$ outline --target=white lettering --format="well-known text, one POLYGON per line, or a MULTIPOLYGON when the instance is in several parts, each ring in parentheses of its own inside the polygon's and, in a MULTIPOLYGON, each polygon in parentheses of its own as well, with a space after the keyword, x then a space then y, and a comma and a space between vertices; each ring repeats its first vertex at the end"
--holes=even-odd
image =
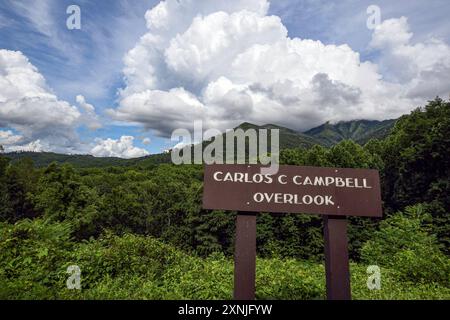
POLYGON ((303 184, 306 185, 312 185, 312 181, 311 180, 308 176, 304 179, 303 184))
POLYGON ((261 203, 264 199, 264 195, 261 193, 255 193, 253 197, 254 201, 258 203, 261 203))
POLYGON ((367 180, 365 179, 363 179, 363 187, 369 189, 373 188, 372 187, 367 185, 367 180))
POLYGON ((283 194, 279 193, 276 193, 275 196, 275 203, 283 203, 283 194))
POLYGON ((239 172, 235 173, 234 181, 237 182, 243 182, 244 178, 244 174, 242 173, 239 172))
POLYGON ((325 184, 323 177, 315 177, 314 181, 314 185, 324 186, 325 184))
POLYGON ((281 175, 278 177, 278 181, 279 183, 284 185, 288 183, 283 179, 287 177, 286 175, 281 175))
POLYGON ((328 186, 334 183, 334 179, 335 181, 334 177, 327 177, 325 178, 326 184, 326 186, 328 186))
POLYGON ((355 181, 351 181, 354 179, 350 178, 347 178, 345 179, 346 183, 346 187, 354 187, 353 182, 355 181))
POLYGON ((303 195, 302 201, 304 204, 309 205, 313 202, 313 197, 309 195, 305 195, 304 197, 303 195))
POLYGON ((324 197, 319 195, 317 196, 315 196, 314 199, 314 203, 317 205, 322 205, 324 202, 324 197))
POLYGON ((283 204, 284 203, 302 205, 309 205, 314 204, 319 206, 324 205, 328 206, 329 205, 334 205, 333 197, 328 195, 325 196, 321 195, 312 196, 310 195, 304 195, 300 197, 298 194, 269 193, 268 193, 257 192, 253 195, 253 199, 256 203, 260 203, 264 202, 269 203, 283 204))
POLYGON ((294 196, 291 194, 284 194, 284 203, 287 203, 292 204, 292 203, 294 196))
POLYGON ((336 187, 345 187, 345 183, 342 177, 336 177, 336 187))
POLYGON ((293 177, 293 180, 294 184, 298 185, 302 185, 303 184, 299 181, 297 181, 303 177, 301 176, 296 175, 296 176, 293 177))
POLYGON ((332 196, 325 196, 325 205, 334 205, 334 202, 330 199, 332 199, 332 196))
POLYGON ((218 174, 224 175, 223 174, 223 172, 217 171, 219 172, 215 172, 213 176, 214 180, 218 181, 222 181, 222 180, 218 178, 218 174))

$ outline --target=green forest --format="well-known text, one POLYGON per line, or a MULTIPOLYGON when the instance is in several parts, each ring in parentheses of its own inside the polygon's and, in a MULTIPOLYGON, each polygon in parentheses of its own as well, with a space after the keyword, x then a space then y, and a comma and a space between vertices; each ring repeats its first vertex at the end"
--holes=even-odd
MULTIPOLYGON (((15 158, 0 154, 0 299, 231 299, 233 288, 233 255, 236 212, 202 210, 203 165, 173 165, 164 161, 165 155, 142 161, 112 159, 109 165, 90 164, 85 159, 81 166, 55 162, 39 166, 29 157, 15 158), (78 265, 81 271, 81 290, 69 290, 66 285, 69 265, 78 265)), ((350 217, 348 230, 352 294, 352 299, 450 299, 450 101, 437 98, 395 121, 389 121, 389 131, 383 126, 373 129, 374 135, 369 139, 363 134, 357 139, 345 136, 337 140, 323 130, 315 139, 324 143, 299 144, 293 137, 280 153, 281 164, 333 167, 378 169, 380 173, 383 205, 383 219, 350 217), (368 290, 366 267, 377 264, 381 270, 381 289, 368 290)), ((256 299, 325 299, 325 286, 322 217, 314 215, 260 213, 257 218, 257 254, 256 299)))

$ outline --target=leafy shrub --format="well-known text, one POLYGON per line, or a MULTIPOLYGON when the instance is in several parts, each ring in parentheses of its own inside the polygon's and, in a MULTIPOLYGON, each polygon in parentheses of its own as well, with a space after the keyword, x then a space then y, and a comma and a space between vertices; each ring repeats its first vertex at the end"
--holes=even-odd
POLYGON ((370 264, 374 264, 395 269, 400 279, 415 282, 437 282, 448 286, 450 283, 450 259, 442 253, 435 236, 429 234, 424 226, 425 222, 431 218, 429 214, 424 212, 422 206, 419 205, 406 208, 404 213, 397 213, 382 222, 380 226, 380 230, 375 233, 373 240, 369 240, 362 248, 362 260, 370 264))
POLYGON ((257 299, 284 299, 288 300, 323 299, 325 288, 325 274, 323 266, 321 264, 305 262, 292 259, 287 259, 283 260, 276 258, 274 259, 258 259, 257 263, 256 280, 256 295, 257 299))
MULTIPOLYGON (((0 299, 231 299, 233 291, 233 260, 220 253, 216 253, 204 258, 184 253, 154 238, 128 234, 118 236, 108 232, 100 238, 77 242, 70 238, 71 229, 69 224, 37 219, 33 221, 23 220, 15 224, 0 223, 0 299), (81 290, 70 290, 66 288, 67 267, 74 264, 81 268, 81 290)), ((323 264, 315 262, 281 258, 261 259, 257 258, 256 293, 257 299, 323 299, 325 295, 325 274, 323 264)), ((394 263, 389 267, 382 266, 382 289, 371 291, 366 286, 367 277, 365 266, 352 263, 351 268, 353 299, 450 299, 450 290, 445 283, 414 283, 400 280, 394 263)), ((410 275, 403 270, 403 275, 417 277, 415 274, 410 275)), ((418 268, 410 267, 414 271, 418 268)), ((414 256, 415 266, 417 262, 414 256)))
POLYGON ((450 299, 450 288, 446 287, 437 283, 418 283, 399 280, 396 270, 383 267, 381 267, 381 289, 368 290, 367 281, 368 277, 367 270, 367 266, 360 264, 351 264, 351 277, 352 299, 359 300, 376 300, 380 299, 385 300, 409 300, 413 299, 428 300, 436 300, 441 299, 446 300, 450 299))
POLYGON ((39 219, 32 221, 27 219, 20 221, 13 225, 4 223, 0 224, 0 298, 6 299, 12 297, 20 299, 47 298, 52 298, 52 290, 65 287, 64 261, 69 255, 69 251, 73 245, 70 241, 70 225, 66 223, 52 223, 39 219))

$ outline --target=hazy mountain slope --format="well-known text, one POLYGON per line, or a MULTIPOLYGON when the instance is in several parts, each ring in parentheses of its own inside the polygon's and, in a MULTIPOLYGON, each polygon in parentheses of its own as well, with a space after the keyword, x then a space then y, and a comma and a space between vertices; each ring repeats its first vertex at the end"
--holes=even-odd
POLYGON ((41 167, 48 166, 51 162, 56 162, 60 164, 67 163, 79 168, 97 167, 120 166, 127 166, 140 164, 147 165, 162 163, 166 163, 170 161, 170 154, 157 154, 135 159, 126 159, 110 157, 95 157, 91 155, 72 155, 43 152, 14 152, 5 154, 5 155, 13 161, 16 161, 23 158, 31 158, 36 166, 41 167))
POLYGON ((386 120, 382 121, 370 120, 356 120, 352 121, 340 122, 333 124, 327 122, 319 126, 306 131, 305 134, 315 138, 327 146, 331 146, 343 140, 350 139, 358 143, 364 144, 365 143, 372 138, 376 138, 381 139, 388 135, 394 125, 396 120, 386 120))
POLYGON ((288 128, 272 124, 268 124, 259 126, 246 122, 237 127, 245 130, 252 128, 257 130, 258 129, 268 129, 266 130, 275 129, 279 129, 280 145, 281 149, 293 148, 298 147, 309 148, 317 144, 322 144, 322 142, 314 137, 301 133, 300 133, 288 128))
MULTIPOLYGON (((326 123, 302 133, 293 130, 288 128, 272 124, 268 124, 260 126, 246 122, 237 127, 244 130, 253 129, 279 129, 281 149, 296 148, 309 148, 315 145, 320 145, 330 147, 345 139, 351 139, 358 143, 364 144, 372 138, 376 138, 381 139, 387 136, 395 123, 395 120, 376 121, 366 120, 357 120, 355 121, 341 122, 334 124, 326 123)), ((162 163, 169 163, 171 159, 168 153, 155 154, 140 158, 132 159, 110 158, 99 158, 88 155, 71 155, 42 152, 16 152, 5 154, 14 161, 23 158, 31 158, 38 167, 46 166, 53 162, 62 163, 69 163, 79 168, 91 167, 124 166, 135 165, 146 166, 162 163)), ((203 143, 204 147, 212 141, 204 141, 203 143)), ((270 148, 270 138, 268 144, 270 148)))

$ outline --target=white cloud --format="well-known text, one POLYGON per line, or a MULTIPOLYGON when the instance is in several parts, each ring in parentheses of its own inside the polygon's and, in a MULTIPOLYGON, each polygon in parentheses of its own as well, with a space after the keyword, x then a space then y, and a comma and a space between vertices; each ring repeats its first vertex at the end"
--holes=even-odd
POLYGON ((62 149, 71 148, 77 139, 74 129, 80 117, 80 113, 77 108, 64 101, 58 99, 47 86, 44 78, 20 51, 1 50, 0 52, 0 127, 7 127, 15 129, 22 135, 25 143, 40 139, 48 140, 52 149, 62 149))
POLYGON ((431 98, 437 95, 446 96, 450 93, 450 46, 438 39, 431 38, 423 42, 413 44, 411 40, 413 36, 409 29, 408 21, 406 17, 402 17, 398 19, 392 19, 386 20, 375 29, 370 45, 373 48, 380 51, 381 55, 379 64, 384 73, 390 80, 402 84, 406 96, 411 97, 416 97, 431 98))
POLYGON ((97 145, 91 149, 91 154, 97 157, 109 157, 132 158, 142 157, 150 154, 147 150, 143 149, 133 146, 134 137, 130 136, 123 136, 118 140, 108 138, 104 140, 102 139, 97 139, 97 145))
POLYGON ((81 117, 80 122, 87 126, 89 129, 94 130, 101 128, 101 124, 95 111, 95 107, 91 104, 87 103, 84 96, 82 95, 77 95, 76 97, 76 101, 84 112, 81 117))
POLYGON ((377 64, 367 61, 361 61, 359 53, 354 51, 347 45, 327 45, 319 41, 288 37, 286 28, 278 17, 267 15, 268 2, 264 0, 254 1, 219 1, 167 0, 146 12, 148 31, 124 58, 124 73, 126 85, 120 92, 119 107, 108 112, 118 120, 142 125, 166 137, 176 128, 191 128, 194 120, 203 120, 206 128, 226 129, 245 121, 260 123, 276 123, 301 130, 310 128, 326 120, 336 121, 361 118, 382 119, 397 117, 438 94, 442 94, 449 86, 448 65, 449 45, 435 39, 421 43, 411 44, 412 36, 405 18, 387 20, 374 31, 371 48, 382 51, 381 59, 377 64), (399 67, 391 69, 393 75, 385 76, 385 66, 400 62, 399 67), (440 83, 439 87, 429 84, 429 90, 418 90, 425 83, 440 83))
POLYGON ((267 12, 270 4, 265 0, 218 0, 214 1, 206 0, 170 0, 161 2, 152 9, 147 11, 145 15, 149 32, 143 35, 137 45, 127 53, 124 59, 125 64, 124 71, 127 86, 124 94, 129 94, 155 88, 168 89, 176 87, 175 85, 180 79, 179 75, 175 75, 169 70, 167 65, 164 61, 165 50, 170 46, 172 40, 179 34, 183 34, 191 25, 195 17, 205 17, 220 11, 227 13, 238 12, 244 10, 264 16, 267 12), (167 78, 161 75, 167 75, 167 78))
POLYGON ((389 19, 384 21, 379 25, 375 28, 370 45, 375 48, 392 47, 397 47, 403 45, 405 45, 409 43, 413 35, 409 30, 408 22, 406 17, 402 17, 398 19, 389 19))
POLYGON ((87 103, 84 97, 79 95, 75 98, 81 110, 67 102, 59 99, 47 85, 45 79, 20 51, 13 51, 0 49, 0 127, 14 129, 19 135, 12 135, 12 130, 0 131, 0 143, 10 146, 6 149, 10 151, 23 150, 30 150, 35 151, 40 150, 71 153, 84 152, 86 147, 80 141, 76 131, 77 126, 84 125, 91 129, 96 129, 101 126, 93 105, 87 103))
MULTIPOLYGON (((433 72, 437 76, 440 70, 450 68, 450 47, 441 40, 432 38, 424 42, 413 44, 411 40, 413 36, 409 29, 408 21, 406 17, 402 17, 398 19, 392 19, 386 20, 375 29, 370 45, 381 52, 380 66, 388 77, 395 81, 403 83, 417 83, 426 73, 433 72)), ((434 95, 444 93, 442 92, 434 92, 434 95)), ((448 81, 446 83, 448 92, 448 81)))
POLYGON ((36 140, 24 145, 20 145, 8 146, 5 149, 6 152, 15 152, 19 151, 34 152, 41 152, 46 150, 46 149, 42 144, 40 140, 36 140))
POLYGON ((250 48, 255 44, 263 45, 275 43, 287 36, 287 30, 281 23, 280 18, 273 16, 261 17, 257 12, 241 11, 230 14, 220 11, 204 17, 197 16, 193 20, 191 25, 185 32, 174 37, 165 51, 165 62, 168 68, 180 77, 185 79, 194 80, 198 82, 209 81, 225 74, 237 56, 250 48))
POLYGON ((27 143, 41 139, 49 141, 50 148, 64 150, 72 148, 77 140, 76 134, 74 129, 80 118, 80 113, 77 108, 64 101, 58 99, 47 86, 44 78, 20 51, 0 50, 0 126, 14 129, 23 136, 23 142, 27 143))
POLYGON ((13 145, 19 143, 22 139, 23 137, 19 135, 15 135, 11 130, 7 130, 7 131, 0 130, 0 145, 4 146, 9 145, 13 145))
POLYGON ((86 102, 85 97, 81 95, 77 95, 76 98, 77 103, 78 103, 83 110, 88 113, 95 113, 95 109, 94 106, 86 102))
POLYGON ((143 138, 142 143, 145 145, 150 145, 151 143, 151 139, 147 137, 145 138, 143 138))

